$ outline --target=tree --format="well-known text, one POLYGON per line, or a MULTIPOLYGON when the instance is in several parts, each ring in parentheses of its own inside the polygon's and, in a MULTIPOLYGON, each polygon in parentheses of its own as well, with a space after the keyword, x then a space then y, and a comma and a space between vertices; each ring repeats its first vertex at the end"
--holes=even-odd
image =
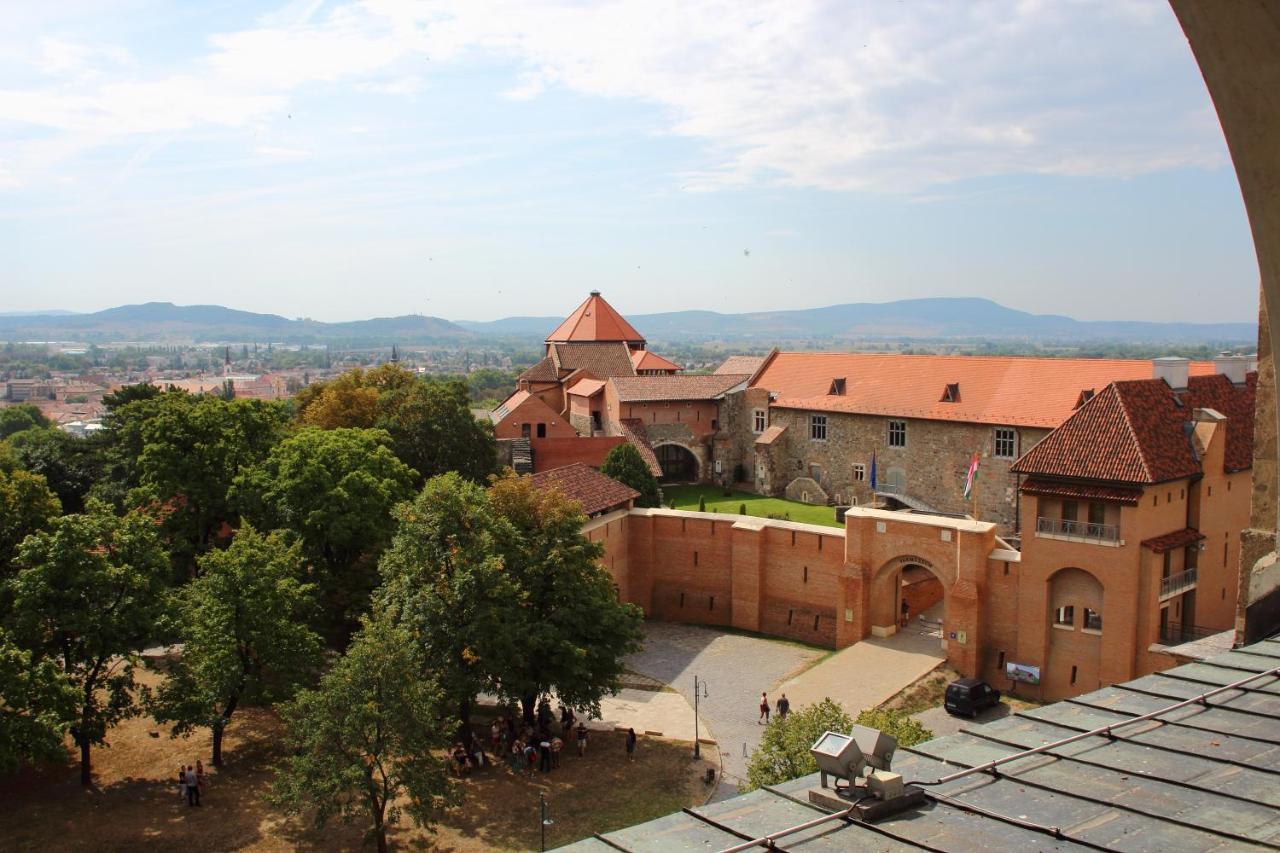
POLYGON ((19 647, 4 629, 0 627, 0 773, 9 773, 28 763, 65 757, 63 742, 68 720, 74 716, 77 693, 51 659, 34 660, 30 652, 19 647))
POLYGON ((387 393, 385 403, 385 412, 377 424, 389 432, 399 458, 418 472, 421 481, 451 471, 480 484, 494 471, 496 464, 496 447, 491 424, 476 419, 472 413, 466 385, 461 382, 418 382, 414 385, 387 393))
POLYGON ((641 493, 636 502, 639 507, 661 507, 657 481, 637 448, 629 443, 622 443, 611 449, 606 456, 601 468, 601 472, 641 493))
POLYGON ((153 634, 161 609, 161 581, 168 563, 156 533, 155 520, 137 511, 117 518, 106 505, 92 503, 87 514, 64 516, 53 521, 49 529, 28 537, 19 548, 16 574, 7 584, 13 599, 13 619, 18 640, 34 652, 35 660, 53 659, 77 692, 77 710, 69 731, 80 751, 82 785, 91 784, 90 747, 104 743, 108 729, 139 711, 133 694, 136 654, 153 634))
POLYGON ((302 583, 301 543, 288 544, 280 531, 264 536, 251 527, 243 527, 226 550, 212 550, 200 558, 200 574, 175 595, 175 625, 184 643, 182 654, 150 705, 158 722, 173 722, 172 735, 187 735, 199 727, 212 730, 212 764, 222 766, 223 735, 239 705, 272 702, 288 698, 321 661, 322 641, 306 624, 312 607, 311 586, 302 583))
POLYGON ((146 382, 123 386, 114 391, 103 396, 102 402, 109 412, 114 412, 133 402, 152 399, 164 393, 160 387, 146 382))
POLYGON ((29 471, 43 476, 60 501, 64 512, 74 514, 83 512, 86 500, 91 490, 103 477, 106 464, 105 455, 106 445, 100 437, 78 437, 54 428, 27 430, 13 436, 9 441, 19 465, 29 471))
POLYGON ((511 662, 523 664, 502 676, 502 687, 520 697, 526 721, 533 725, 536 702, 553 691, 567 706, 598 716, 602 696, 617 694, 625 655, 640 649, 642 613, 635 605, 620 603, 611 575, 599 564, 605 547, 589 540, 580 532, 586 520, 580 505, 555 489, 539 490, 530 478, 510 474, 494 479, 488 491, 493 510, 509 522, 512 535, 504 541, 505 567, 522 592, 524 655, 511 662))
POLYGON ((518 666, 526 644, 524 608, 518 588, 505 568, 498 545, 513 535, 506 520, 496 517, 484 490, 453 472, 432 478, 412 503, 399 506, 395 513, 400 525, 393 541, 379 563, 383 584, 377 600, 397 623, 403 626, 423 649, 426 671, 435 673, 445 697, 458 714, 460 739, 470 742, 470 707, 480 692, 502 693, 502 674, 518 666))
POLYGON ((50 426, 50 422, 36 406, 28 403, 24 403, 14 406, 0 408, 0 439, 5 439, 17 433, 34 428, 45 428, 50 426))
POLYGON ((47 527, 54 518, 61 514, 61 507, 57 498, 47 487, 43 477, 21 470, 8 472, 0 471, 0 581, 8 576, 10 565, 19 545, 26 537, 47 527))
POLYGON ((340 375, 329 381, 313 383, 302 390, 294 400, 298 419, 302 423, 324 429, 344 428, 372 428, 378 418, 378 390, 363 385, 363 372, 358 369, 340 375))
POLYGON ((820 702, 791 712, 786 718, 774 716, 767 726, 760 744, 752 754, 748 764, 748 791, 768 785, 774 785, 818 771, 809 750, 825 731, 848 732, 854 722, 843 707, 829 698, 825 698, 820 702))
POLYGON ((856 718, 855 723, 877 729, 895 738, 899 747, 909 747, 931 739, 934 733, 926 728, 919 722, 904 712, 894 709, 880 709, 873 708, 863 710, 856 718))
POLYGON ((368 597, 377 582, 376 561, 395 530, 394 505, 412 498, 415 472, 403 464, 390 449, 390 437, 381 430, 344 428, 325 430, 307 427, 279 443, 261 463, 242 470, 233 485, 231 500, 249 522, 263 529, 288 528, 301 536, 306 557, 322 570, 318 579, 326 596, 326 611, 354 625, 367 607, 368 597))
POLYGON ((129 495, 132 505, 151 503, 163 510, 164 526, 177 566, 193 567, 195 558, 209 549, 225 524, 235 519, 229 500, 231 482, 241 468, 259 463, 282 436, 288 416, 280 405, 256 400, 227 401, 211 396, 194 397, 166 394, 149 401, 128 405, 126 411, 144 405, 149 413, 141 424, 142 449, 137 463, 138 487, 129 495))
POLYGON ((404 810, 420 826, 431 828, 439 811, 453 801, 453 789, 439 749, 447 744, 449 728, 440 689, 421 674, 425 667, 409 632, 384 618, 368 622, 316 690, 304 690, 279 709, 287 729, 286 746, 293 753, 278 766, 269 800, 292 813, 313 809, 316 826, 323 826, 330 818, 367 814, 369 831, 379 851, 387 851, 386 827, 399 822, 398 798, 408 797, 404 810))

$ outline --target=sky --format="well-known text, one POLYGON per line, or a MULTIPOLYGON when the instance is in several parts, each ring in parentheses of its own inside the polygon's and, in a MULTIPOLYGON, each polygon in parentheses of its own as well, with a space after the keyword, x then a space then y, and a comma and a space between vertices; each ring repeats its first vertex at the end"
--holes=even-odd
POLYGON ((454 319, 566 314, 594 288, 625 314, 694 309, 742 312, 938 296, 980 296, 1023 310, 1093 319, 1250 321, 1256 318, 1258 271, 1239 189, 1210 99, 1179 26, 1164 0, 856 0, 569 2, 550 0, 395 0, 270 2, 125 0, 0 1, 0 310, 92 310, 145 301, 210 304, 330 321, 419 313, 454 319))

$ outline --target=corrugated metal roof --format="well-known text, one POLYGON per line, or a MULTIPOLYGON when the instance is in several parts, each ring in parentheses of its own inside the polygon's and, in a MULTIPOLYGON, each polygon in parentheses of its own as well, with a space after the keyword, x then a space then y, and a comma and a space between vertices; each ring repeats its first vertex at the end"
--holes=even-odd
MULTIPOLYGON (((1280 677, 1271 675, 1146 721, 1003 764, 994 772, 975 773, 943 784, 926 786, 927 804, 871 824, 841 819, 777 840, 776 850, 1061 850, 1106 849, 1144 851, 1280 848, 1280 677)), ((933 782, 948 774, 1153 712, 1220 686, 1280 667, 1280 641, 1267 641, 988 723, 967 726, 959 733, 898 751, 893 768, 909 782, 933 782)), ((796 825, 824 813, 804 796, 819 780, 815 775, 580 842, 571 850, 719 850, 796 825)))

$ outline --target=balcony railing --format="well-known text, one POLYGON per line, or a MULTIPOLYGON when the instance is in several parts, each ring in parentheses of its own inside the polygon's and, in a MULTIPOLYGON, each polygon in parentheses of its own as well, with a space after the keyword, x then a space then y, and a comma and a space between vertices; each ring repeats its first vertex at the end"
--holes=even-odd
POLYGON ((1198 578, 1198 569, 1193 567, 1182 572, 1161 579, 1160 600, 1164 600, 1196 587, 1198 578))
POLYGON ((1164 645, 1175 645, 1205 638, 1222 632, 1222 629, 1212 629, 1199 627, 1188 624, 1171 622, 1162 626, 1159 631, 1159 644, 1164 645))
POLYGON ((1119 541, 1118 529, 1117 525, 1042 517, 1037 517, 1036 533, 1083 541, 1096 542, 1115 543, 1119 541))

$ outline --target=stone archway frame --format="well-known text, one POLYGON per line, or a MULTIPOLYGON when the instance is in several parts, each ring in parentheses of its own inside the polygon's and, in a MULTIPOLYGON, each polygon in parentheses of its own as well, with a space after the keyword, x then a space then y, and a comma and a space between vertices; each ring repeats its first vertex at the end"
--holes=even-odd
POLYGON ((660 441, 655 442, 650 445, 656 456, 659 448, 666 446, 674 446, 682 449, 691 455, 696 465, 696 475, 695 482, 703 482, 705 477, 706 471, 705 472, 706 463, 700 454, 697 449, 677 440, 669 439, 665 439, 660 441))
MULTIPOLYGON (((870 586, 872 596, 883 581, 883 576, 889 572, 900 572, 910 566, 918 566, 926 571, 941 584, 943 594, 943 610, 944 614, 942 648, 947 650, 946 619, 952 593, 952 584, 938 568, 928 559, 919 555, 909 554, 902 554, 885 562, 873 572, 870 578, 870 586)), ((892 617, 893 621, 892 626, 886 630, 885 626, 870 625, 871 636, 891 636, 899 631, 900 598, 901 583, 900 579, 894 598, 892 617)), ((870 621, 870 611, 867 617, 870 621)))

